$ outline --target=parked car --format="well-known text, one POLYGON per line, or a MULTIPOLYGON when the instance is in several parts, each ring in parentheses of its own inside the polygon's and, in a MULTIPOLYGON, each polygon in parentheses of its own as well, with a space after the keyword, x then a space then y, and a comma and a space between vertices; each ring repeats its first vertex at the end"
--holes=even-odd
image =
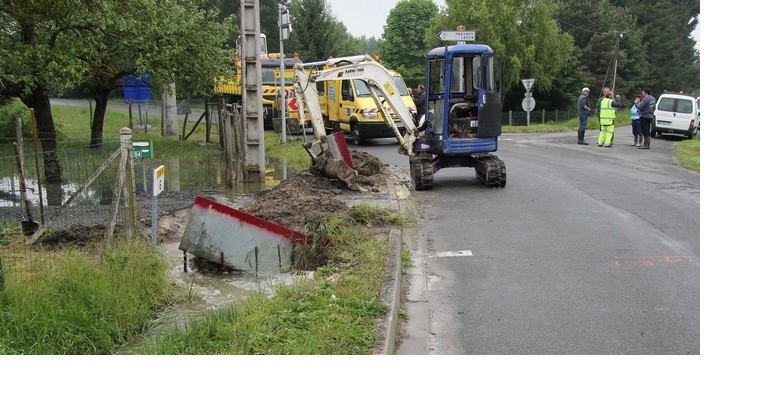
POLYGON ((685 94, 665 93, 658 98, 654 114, 653 129, 653 136, 662 135, 674 135, 692 139, 699 128, 699 108, 697 100, 694 96, 685 94))

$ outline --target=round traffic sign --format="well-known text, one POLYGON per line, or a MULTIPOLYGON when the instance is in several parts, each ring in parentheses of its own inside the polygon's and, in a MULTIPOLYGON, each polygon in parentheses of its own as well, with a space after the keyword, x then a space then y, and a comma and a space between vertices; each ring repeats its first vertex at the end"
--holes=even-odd
POLYGON ((536 103, 533 97, 527 97, 523 99, 522 103, 522 107, 524 111, 529 112, 527 111, 532 111, 535 107, 536 103))

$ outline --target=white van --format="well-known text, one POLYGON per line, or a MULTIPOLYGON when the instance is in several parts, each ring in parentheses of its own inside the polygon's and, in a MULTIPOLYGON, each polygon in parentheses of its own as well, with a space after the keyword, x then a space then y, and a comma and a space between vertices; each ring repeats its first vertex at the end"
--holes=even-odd
POLYGON ((662 135, 677 135, 692 139, 699 127, 699 108, 696 99, 691 95, 668 93, 664 93, 658 98, 654 114, 653 129, 653 136, 662 135))

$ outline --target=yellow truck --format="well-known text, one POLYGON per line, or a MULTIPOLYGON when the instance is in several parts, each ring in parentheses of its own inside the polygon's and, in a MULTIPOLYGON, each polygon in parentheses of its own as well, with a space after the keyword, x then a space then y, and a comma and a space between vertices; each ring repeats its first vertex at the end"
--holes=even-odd
MULTIPOLYGON (((279 113, 275 113, 273 106, 279 94, 280 78, 280 55, 276 53, 266 53, 266 36, 261 34, 262 53, 259 62, 261 66, 261 87, 264 112, 264 129, 273 129, 273 118, 280 118, 279 113)), ((226 98, 227 103, 235 103, 242 100, 242 78, 240 54, 240 45, 238 41, 235 60, 236 74, 233 79, 218 79, 214 89, 215 93, 226 98)), ((285 91, 293 89, 293 66, 300 61, 296 55, 292 57, 283 57, 285 91)))
MULTIPOLYGON (((329 80, 316 82, 319 91, 321 112, 323 116, 325 128, 333 132, 342 131, 356 145, 363 144, 366 139, 385 138, 394 138, 395 134, 385 121, 382 113, 377 107, 364 80, 358 79, 348 80, 329 80)), ((415 118, 417 113, 415 104, 402 77, 398 72, 390 70, 395 88, 402 96, 404 104, 415 118)), ((405 129, 399 118, 390 108, 386 107, 399 130, 404 134, 405 129)), ((331 65, 325 66, 324 69, 334 68, 343 65, 339 59, 333 59, 331 65)))

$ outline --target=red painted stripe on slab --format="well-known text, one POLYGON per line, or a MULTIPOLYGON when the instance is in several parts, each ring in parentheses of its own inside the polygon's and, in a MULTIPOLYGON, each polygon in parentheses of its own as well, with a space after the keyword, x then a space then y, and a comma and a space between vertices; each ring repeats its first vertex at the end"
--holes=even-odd
POLYGON ((241 221, 253 226, 263 229, 272 233, 286 238, 297 243, 302 243, 306 242, 306 238, 303 234, 280 225, 241 211, 201 196, 196 196, 194 204, 194 207, 199 207, 219 213, 241 221))
POLYGON ((345 136, 343 132, 337 132, 330 136, 334 136, 335 142, 338 148, 342 158, 350 168, 354 169, 353 161, 345 139, 345 136))

